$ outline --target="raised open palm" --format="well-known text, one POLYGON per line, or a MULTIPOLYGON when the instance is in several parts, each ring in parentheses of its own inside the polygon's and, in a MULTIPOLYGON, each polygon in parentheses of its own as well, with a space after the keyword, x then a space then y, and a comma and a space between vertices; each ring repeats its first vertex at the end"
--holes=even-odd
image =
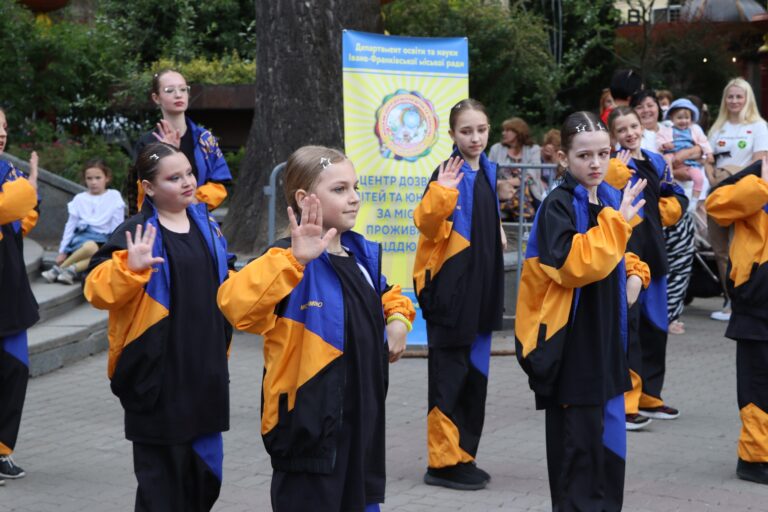
POLYGON ((437 180, 438 184, 446 188, 454 189, 457 188, 464 176, 460 171, 464 161, 461 157, 451 157, 448 161, 440 164, 437 180))
POLYGON ((644 205, 646 201, 642 199, 635 204, 633 203, 642 190, 646 187, 647 183, 646 179, 640 179, 633 186, 629 182, 624 190, 622 199, 619 211, 625 219, 626 221, 630 221, 644 205))
POLYGON ((158 141, 169 144, 177 148, 180 148, 181 136, 180 130, 175 129, 167 120, 163 119, 157 123, 157 132, 153 132, 153 134, 158 141))
POLYGON ((38 163, 39 159, 38 155, 35 150, 31 152, 29 163, 29 173, 27 179, 32 186, 36 189, 38 188, 38 182, 37 184, 38 176, 38 163))
POLYGON ((337 233, 336 228, 331 228, 323 236, 322 208, 319 200, 316 195, 312 194, 305 197, 301 206, 301 223, 299 224, 291 207, 287 207, 291 236, 291 250, 298 262, 305 265, 322 254, 326 249, 330 241, 337 233))
POLYGON ((140 272, 146 270, 155 264, 164 262, 164 258, 152 256, 152 251, 157 231, 157 229, 152 225, 148 223, 145 231, 140 223, 136 227, 135 237, 132 237, 130 231, 126 231, 126 240, 128 256, 127 261, 127 265, 130 270, 134 272, 140 272))

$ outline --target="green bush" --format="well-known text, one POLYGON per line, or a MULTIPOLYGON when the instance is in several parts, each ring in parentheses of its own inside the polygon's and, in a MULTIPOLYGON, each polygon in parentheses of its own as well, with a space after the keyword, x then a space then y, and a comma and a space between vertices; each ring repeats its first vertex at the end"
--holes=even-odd
POLYGON ((239 173, 240 166, 242 161, 245 157, 245 147, 243 146, 236 151, 230 152, 225 152, 224 156, 232 175, 233 179, 233 185, 236 181, 239 173))
POLYGON ((255 8, 253 0, 210 0, 203 2, 188 0, 168 0, 161 2, 153 0, 101 0, 99 4, 99 11, 104 20, 118 37, 131 42, 140 62, 144 65, 166 58, 182 61, 188 61, 199 56, 210 58, 236 51, 240 54, 251 58, 255 56, 255 8))
POLYGON ((3 48, 0 52, 0 68, 4 71, 0 86, 0 99, 7 107, 11 135, 23 129, 22 119, 44 119, 73 133, 93 131, 96 120, 113 120, 119 117, 112 109, 113 93, 120 83, 125 82, 136 65, 127 41, 122 40, 102 23, 98 22, 91 25, 62 21, 49 26, 35 21, 31 13, 14 1, 0 2, 0 34, 3 40, 3 48))
POLYGON ((256 66, 255 61, 242 59, 236 50, 219 58, 213 58, 197 57, 185 62, 171 59, 161 59, 149 66, 145 74, 148 84, 151 79, 151 75, 155 72, 162 69, 175 69, 183 75, 188 83, 211 84, 242 84, 253 83, 255 79, 256 66))
POLYGON ((386 29, 393 35, 440 37, 467 37, 469 44, 470 68, 470 95, 485 104, 491 117, 493 129, 497 130, 502 120, 513 115, 522 117, 534 124, 551 116, 557 81, 553 59, 548 50, 547 28, 542 17, 525 10, 515 3, 508 10, 481 0, 399 0, 384 7, 386 29))
MULTIPOLYGON (((45 140, 45 133, 33 132, 32 136, 39 135, 34 143, 30 142, 24 142, 10 145, 8 149, 9 153, 25 160, 29 159, 31 151, 35 150, 39 154, 39 166, 74 182, 82 183, 82 173, 84 164, 89 160, 96 158, 104 160, 113 172, 113 178, 110 187, 122 191, 125 183, 131 161, 129 157, 121 147, 105 142, 101 136, 88 135, 79 140, 68 138, 63 138, 55 140, 45 140)), ((42 132, 46 131, 45 124, 41 124, 42 132)))

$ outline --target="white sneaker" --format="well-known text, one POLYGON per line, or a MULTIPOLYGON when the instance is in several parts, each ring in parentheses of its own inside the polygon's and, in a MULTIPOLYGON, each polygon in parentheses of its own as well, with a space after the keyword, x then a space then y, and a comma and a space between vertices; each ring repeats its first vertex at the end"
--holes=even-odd
POLYGON ((56 278, 57 282, 62 283, 69 285, 73 284, 77 277, 77 272, 73 265, 62 270, 60 274, 56 278))
POLYGON ((714 320, 721 321, 729 321, 731 316, 731 312, 728 310, 723 310, 719 311, 716 311, 711 313, 710 318, 714 320))
POLYGON ((52 268, 46 271, 42 272, 42 276, 48 283, 52 283, 56 281, 58 276, 61 274, 62 270, 58 265, 54 265, 52 268))

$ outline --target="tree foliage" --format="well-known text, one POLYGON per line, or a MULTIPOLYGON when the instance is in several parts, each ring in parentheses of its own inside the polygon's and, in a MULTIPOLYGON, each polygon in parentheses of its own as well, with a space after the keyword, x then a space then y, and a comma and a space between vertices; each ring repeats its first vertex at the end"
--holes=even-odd
POLYGON ((82 129, 87 120, 102 117, 111 105, 113 91, 133 67, 127 42, 121 40, 103 24, 86 25, 74 23, 57 23, 49 26, 35 22, 32 14, 14 2, 0 2, 0 32, 3 36, 3 50, 0 54, 0 68, 5 71, 0 84, 0 97, 9 110, 8 115, 19 125, 22 117, 55 117, 58 123, 76 130, 82 129))
POLYGON ((253 0, 210 0, 202 2, 191 0, 169 0, 162 2, 151 0, 102 0, 100 4, 100 12, 105 22, 122 38, 132 43, 141 63, 146 65, 163 58, 185 61, 197 57, 216 57, 236 51, 243 57, 253 59, 255 50, 255 29, 256 25, 253 0))
POLYGON ((386 31, 394 35, 437 37, 467 37, 469 42, 470 64, 470 95, 483 102, 488 109, 494 128, 504 119, 514 115, 535 122, 541 122, 554 116, 552 100, 555 94, 554 63, 549 51, 546 25, 541 17, 515 4, 507 10, 500 5, 479 0, 399 0, 384 7, 386 31))
POLYGON ((562 40, 562 58, 557 67, 557 108, 560 113, 582 110, 596 110, 601 90, 608 86, 612 74, 618 66, 614 50, 615 30, 620 18, 620 13, 614 6, 614 0, 560 0, 556 2, 549 0, 527 0, 520 3, 527 10, 544 18, 549 29, 551 51, 555 48, 554 40, 560 31, 562 40))
MULTIPOLYGON (((275 2, 271 0, 255 0, 256 13, 260 26, 257 48, 256 98, 253 121, 237 184, 224 225, 225 234, 233 250, 257 254, 266 244, 267 211, 263 191, 273 166, 286 160, 292 152, 303 145, 314 144, 343 147, 343 123, 341 63, 341 41, 343 29, 377 32, 381 31, 379 0, 315 0, 311 2, 275 2)), ((285 202, 279 197, 277 214, 279 225, 285 226, 285 202)))

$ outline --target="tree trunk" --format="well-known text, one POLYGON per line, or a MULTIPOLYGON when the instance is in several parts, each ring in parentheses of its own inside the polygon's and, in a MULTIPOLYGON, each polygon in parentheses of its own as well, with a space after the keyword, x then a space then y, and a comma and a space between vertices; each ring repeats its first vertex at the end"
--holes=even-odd
MULTIPOLYGON (((253 120, 236 186, 224 225, 224 230, 232 250, 257 255, 267 244, 268 201, 263 191, 273 167, 286 160, 295 149, 310 143, 343 148, 343 125, 341 43, 343 29, 382 32, 380 0, 256 0, 257 40, 256 100, 253 120)), ((285 201, 282 195, 282 187, 278 185, 277 219, 278 229, 286 225, 285 201)))

